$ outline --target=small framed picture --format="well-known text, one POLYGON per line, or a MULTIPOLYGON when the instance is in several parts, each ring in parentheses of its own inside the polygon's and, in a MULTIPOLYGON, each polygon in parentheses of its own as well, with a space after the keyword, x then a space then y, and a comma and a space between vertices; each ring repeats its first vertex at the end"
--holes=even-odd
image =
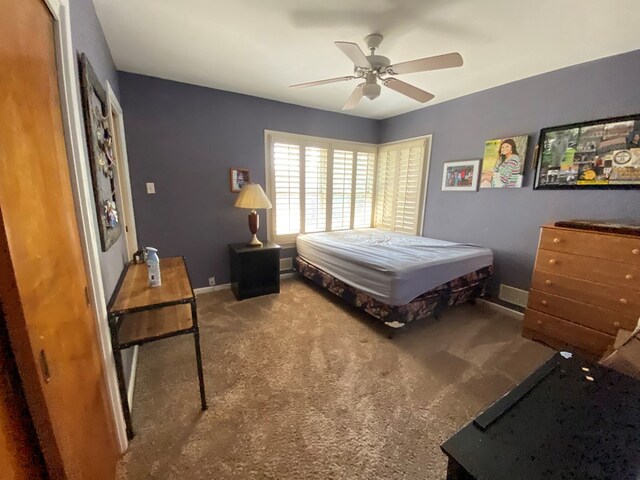
POLYGON ((442 191, 476 191, 478 187, 478 180, 480 168, 480 159, 474 160, 450 161, 444 163, 442 183, 442 191))
POLYGON ((230 191, 236 193, 240 191, 244 185, 250 183, 250 173, 248 169, 240 168, 230 168, 230 191))

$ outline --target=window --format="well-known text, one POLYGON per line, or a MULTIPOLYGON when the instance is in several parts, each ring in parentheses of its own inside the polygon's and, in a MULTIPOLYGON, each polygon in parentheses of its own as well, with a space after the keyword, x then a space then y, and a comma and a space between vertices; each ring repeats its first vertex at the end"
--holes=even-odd
POLYGON ((270 238, 277 242, 286 243, 295 241, 296 234, 368 227, 372 225, 376 145, 349 143, 313 137, 266 131, 267 167, 267 192, 273 203, 273 208, 269 213, 270 238))
POLYGON ((419 235, 421 234, 426 192, 426 174, 428 170, 428 161, 431 136, 419 139, 392 144, 382 145, 378 151, 377 174, 375 200, 375 212, 373 225, 378 228, 419 235))

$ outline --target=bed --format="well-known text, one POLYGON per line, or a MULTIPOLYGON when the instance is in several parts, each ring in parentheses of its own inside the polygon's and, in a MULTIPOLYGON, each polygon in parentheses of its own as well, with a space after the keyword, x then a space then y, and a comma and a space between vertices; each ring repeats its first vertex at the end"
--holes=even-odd
POLYGON ((294 269, 301 275, 393 328, 399 328, 412 321, 428 317, 444 307, 471 301, 484 294, 486 285, 492 274, 493 256, 491 250, 475 245, 451 242, 372 228, 333 232, 298 235, 296 242, 298 255, 294 260, 294 269))

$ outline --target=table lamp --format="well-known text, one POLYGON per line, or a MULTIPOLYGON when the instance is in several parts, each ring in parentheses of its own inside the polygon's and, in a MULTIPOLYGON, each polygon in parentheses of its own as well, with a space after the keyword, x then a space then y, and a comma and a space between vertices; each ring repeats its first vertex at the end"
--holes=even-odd
POLYGON ((249 229, 252 235, 251 242, 247 244, 247 246, 254 247, 261 247, 263 243, 258 240, 256 235, 259 228, 259 217, 255 209, 268 209, 272 208, 272 205, 261 186, 257 184, 250 183, 243 186, 237 199, 234 206, 240 208, 245 208, 252 209, 248 216, 249 229))

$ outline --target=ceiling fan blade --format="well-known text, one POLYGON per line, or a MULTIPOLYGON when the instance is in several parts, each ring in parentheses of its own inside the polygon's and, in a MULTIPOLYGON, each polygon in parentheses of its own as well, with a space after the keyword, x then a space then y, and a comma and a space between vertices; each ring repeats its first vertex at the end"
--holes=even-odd
POLYGON ((354 79, 357 77, 351 76, 342 76, 344 77, 339 77, 328 79, 317 81, 309 82, 298 84, 290 85, 289 88, 303 88, 321 85, 340 82, 354 79))
POLYGON ((355 108, 361 99, 363 95, 363 88, 366 83, 362 83, 357 86, 351 94, 342 108, 342 110, 349 110, 355 108))
POLYGON ((393 78, 388 78, 383 80, 383 84, 387 87, 398 92, 407 96, 419 102, 424 103, 434 98, 434 95, 409 84, 400 80, 393 78))
POLYGON ((370 68, 372 67, 370 63, 361 49, 356 43, 339 41, 334 41, 335 45, 357 66, 363 68, 370 68))
POLYGON ((428 57, 421 59, 399 63, 388 67, 387 73, 394 75, 403 74, 426 71, 450 68, 459 67, 463 65, 463 61, 462 57, 458 52, 436 56, 428 57))

